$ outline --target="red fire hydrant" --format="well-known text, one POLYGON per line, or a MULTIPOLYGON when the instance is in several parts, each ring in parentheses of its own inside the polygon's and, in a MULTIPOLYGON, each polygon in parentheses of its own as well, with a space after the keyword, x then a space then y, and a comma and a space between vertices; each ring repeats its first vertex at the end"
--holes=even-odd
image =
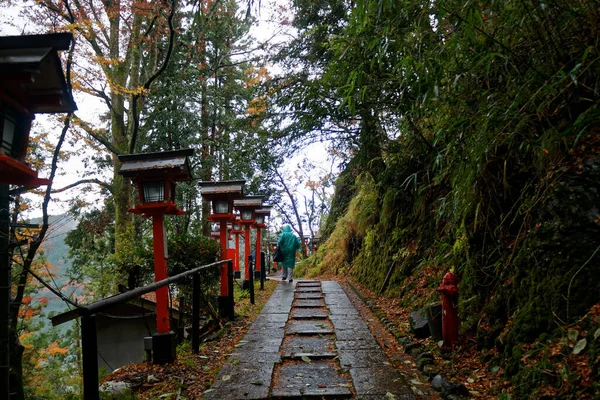
POLYGON ((458 320, 458 277, 451 272, 447 272, 444 277, 441 285, 436 289, 442 296, 442 325, 443 347, 452 347, 458 343, 458 329, 459 325, 458 320))

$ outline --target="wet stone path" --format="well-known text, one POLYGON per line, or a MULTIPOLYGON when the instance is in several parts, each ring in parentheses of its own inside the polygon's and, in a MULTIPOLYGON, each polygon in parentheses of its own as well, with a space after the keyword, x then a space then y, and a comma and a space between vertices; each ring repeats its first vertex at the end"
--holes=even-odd
POLYGON ((219 373, 212 387, 205 392, 203 399, 361 399, 365 400, 386 399, 414 399, 412 392, 401 376, 391 364, 340 285, 334 281, 300 281, 296 282, 281 282, 255 321, 219 373))

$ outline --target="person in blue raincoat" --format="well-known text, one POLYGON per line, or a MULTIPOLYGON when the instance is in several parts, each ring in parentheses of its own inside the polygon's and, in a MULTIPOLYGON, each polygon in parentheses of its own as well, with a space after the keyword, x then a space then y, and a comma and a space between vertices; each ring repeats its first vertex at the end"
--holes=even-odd
POLYGON ((277 243, 284 257, 284 261, 281 262, 282 270, 282 282, 289 278, 289 282, 293 282, 293 270, 295 266, 296 258, 296 253, 301 247, 299 238, 292 233, 290 226, 286 224, 283 228, 277 243))

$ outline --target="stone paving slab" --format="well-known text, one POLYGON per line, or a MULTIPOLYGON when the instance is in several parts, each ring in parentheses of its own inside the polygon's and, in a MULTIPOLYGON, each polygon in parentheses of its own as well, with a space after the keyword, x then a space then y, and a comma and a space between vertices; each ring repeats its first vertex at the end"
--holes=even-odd
POLYGON ((309 308, 323 307, 326 305, 325 304, 322 299, 315 300, 313 299, 308 300, 304 299, 299 299, 295 301, 294 306, 294 307, 309 308))
POLYGON ((291 335, 297 334, 298 335, 311 335, 330 334, 334 333, 333 327, 329 321, 325 320, 290 320, 285 329, 286 334, 291 335))
POLYGON ((301 362, 285 362, 277 366, 275 374, 280 378, 274 384, 272 392, 272 397, 283 398, 307 398, 314 397, 318 398, 335 396, 335 398, 351 398, 351 383, 347 376, 342 375, 340 370, 333 361, 315 361, 308 363, 300 361, 301 362))
POLYGON ((294 308, 290 315, 290 319, 324 319, 329 316, 329 312, 326 308, 322 307, 323 308, 294 308))
POLYGON ((332 336, 327 336, 310 337, 302 336, 287 336, 284 340, 281 346, 281 352, 283 357, 289 357, 293 354, 302 353, 310 353, 315 355, 324 354, 330 354, 335 352, 335 343, 332 336))
POLYGON ((287 321, 273 322, 258 321, 253 324, 253 328, 255 329, 262 330, 269 332, 272 330, 281 329, 285 328, 286 322, 287 321))
POLYGON ((276 339, 283 339, 285 332, 284 328, 277 329, 273 329, 266 331, 257 327, 252 326, 247 332, 247 333, 244 337, 245 340, 259 340, 267 338, 276 339))
POLYGON ((324 281, 321 283, 322 291, 325 293, 334 292, 338 292, 345 293, 343 289, 339 284, 338 282, 334 281, 324 281))
POLYGON ((345 368, 364 368, 372 366, 379 368, 380 366, 389 365, 389 360, 380 348, 373 348, 364 350, 354 349, 338 350, 340 365, 345 368))
MULTIPOLYGON (((263 352, 272 352, 277 353, 280 347, 282 342, 282 338, 265 338, 264 334, 260 337, 256 337, 252 340, 242 340, 236 345, 236 349, 244 349, 244 351, 263 352)), ((246 335, 243 339, 247 339, 246 335)))
POLYGON ((336 337, 339 341, 356 340, 368 340, 373 339, 374 341, 372 334, 367 330, 365 331, 361 330, 359 331, 351 329, 345 330, 336 330, 336 337))
POLYGON ((229 362, 256 363, 271 363, 273 364, 281 362, 281 356, 276 352, 268 351, 270 352, 257 352, 250 348, 240 348, 240 350, 230 354, 229 362))
POLYGON ((325 294, 325 301, 327 305, 335 305, 341 307, 354 307, 350 300, 349 300, 345 294, 342 296, 329 294, 325 294))
POLYGON ((255 322, 259 321, 274 322, 281 322, 281 321, 285 322, 288 320, 288 316, 284 314, 280 314, 268 313, 261 312, 261 314, 260 314, 256 317, 255 322))
POLYGON ((370 333, 367 324, 361 319, 355 318, 351 318, 345 319, 331 319, 332 322, 336 330, 346 330, 350 329, 355 330, 365 331, 370 333))
POLYGON ((359 315, 358 311, 353 306, 351 307, 339 307, 335 306, 337 307, 330 307, 329 309, 331 314, 334 315, 350 315, 354 314, 355 315, 359 315))
POLYGON ((269 387, 274 368, 275 363, 241 363, 237 364, 227 363, 220 371, 215 381, 209 390, 211 391, 203 395, 203 399, 208 400, 239 399, 263 399, 268 398, 269 387), (227 393, 225 397, 223 393, 227 393))

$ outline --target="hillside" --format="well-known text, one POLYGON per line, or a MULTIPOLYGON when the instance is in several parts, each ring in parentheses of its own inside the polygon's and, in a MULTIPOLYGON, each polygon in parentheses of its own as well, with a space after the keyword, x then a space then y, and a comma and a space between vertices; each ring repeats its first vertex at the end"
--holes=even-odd
MULTIPOLYGON (((66 234, 76 228, 77 222, 67 215, 49 216, 49 228, 42 246, 43 253, 53 268, 51 269, 53 278, 49 283, 56 287, 60 288, 61 292, 68 296, 76 289, 71 287, 67 287, 68 279, 67 270, 71 265, 68 255, 69 249, 65 242, 66 234)), ((66 311, 68 309, 66 304, 46 288, 42 288, 34 298, 47 298, 48 302, 43 311, 44 315, 41 317, 45 324, 44 329, 59 329, 63 331, 67 328, 67 324, 58 328, 52 328, 47 316, 66 311)), ((39 219, 35 219, 30 222, 36 224, 42 221, 39 219)))

